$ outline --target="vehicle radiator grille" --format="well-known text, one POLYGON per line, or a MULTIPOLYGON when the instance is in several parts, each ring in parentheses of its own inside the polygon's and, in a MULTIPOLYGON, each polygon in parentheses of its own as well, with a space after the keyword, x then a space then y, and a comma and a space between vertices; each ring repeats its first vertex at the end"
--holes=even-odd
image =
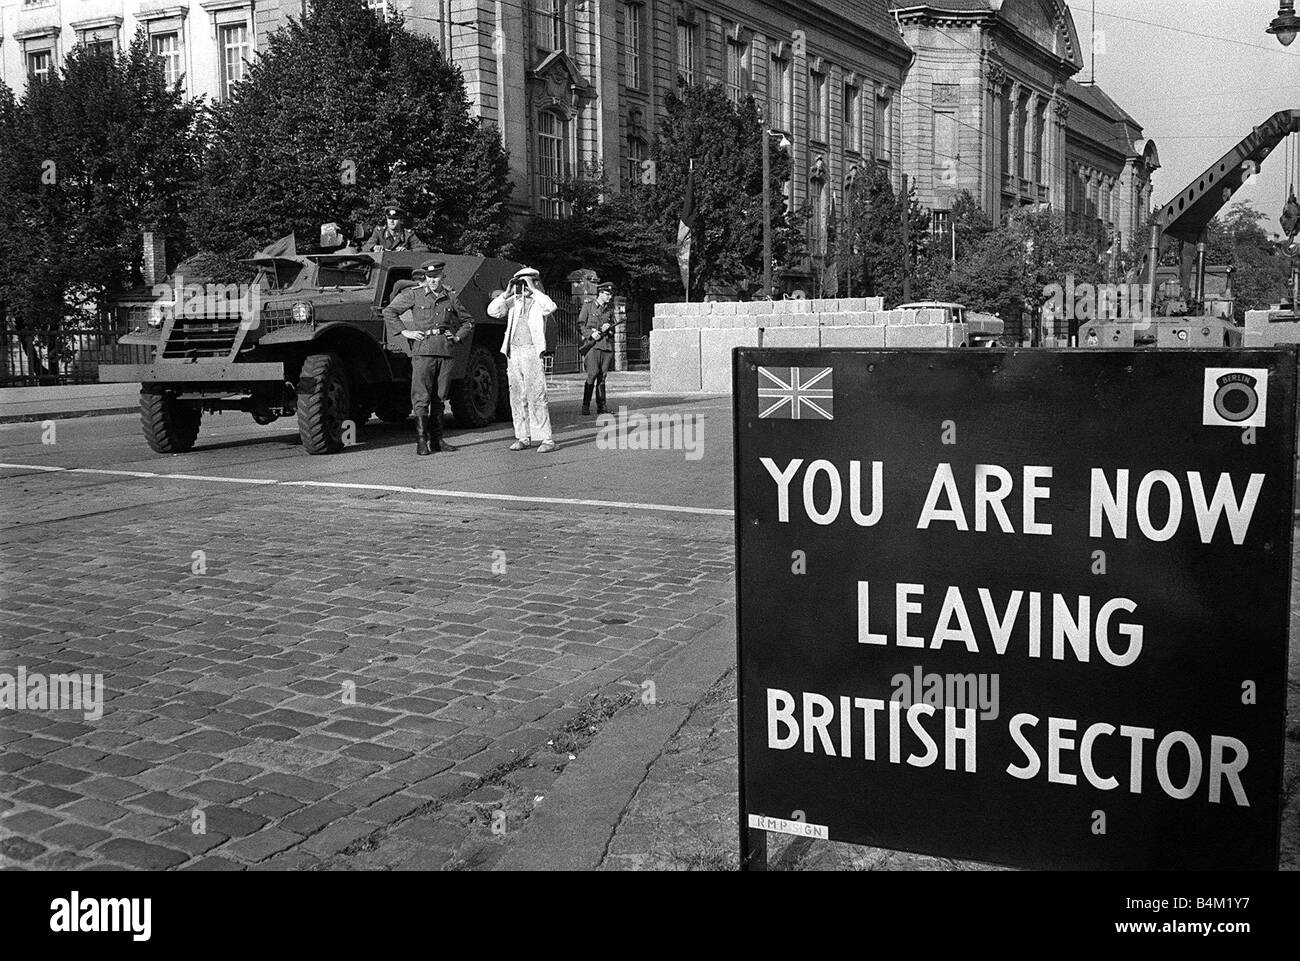
POLYGON ((237 317, 229 318, 177 317, 174 322, 163 350, 163 359, 199 359, 224 358, 232 353, 241 329, 241 320, 237 317))
POLYGON ((265 331, 277 330, 294 324, 289 307, 264 308, 261 313, 261 328, 265 331))

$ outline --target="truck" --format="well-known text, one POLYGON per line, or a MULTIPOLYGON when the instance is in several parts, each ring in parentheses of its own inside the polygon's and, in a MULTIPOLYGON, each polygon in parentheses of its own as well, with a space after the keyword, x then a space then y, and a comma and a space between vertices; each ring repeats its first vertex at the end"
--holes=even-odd
POLYGON ((1276 112, 1198 176, 1157 212, 1151 228, 1148 246, 1136 275, 1146 285, 1141 301, 1151 316, 1138 319, 1096 319, 1079 327, 1078 340, 1079 347, 1124 348, 1151 346, 1159 348, 1240 347, 1245 341, 1245 331, 1232 321, 1232 310, 1225 320, 1210 302, 1206 287, 1206 238, 1209 225, 1218 212, 1228 204, 1236 192, 1258 172, 1263 162, 1286 136, 1300 133, 1300 108, 1276 112), (1182 301, 1160 304, 1156 302, 1159 263, 1177 244, 1182 301))
POLYGON ((404 423, 410 416, 411 361, 401 339, 387 332, 381 311, 398 292, 415 284, 411 271, 430 258, 446 261, 444 283, 455 291, 475 322, 473 336, 456 347, 450 403, 458 426, 477 429, 511 417, 504 356, 500 352, 506 322, 488 317, 486 307, 495 292, 505 288, 519 264, 504 259, 420 251, 298 253, 288 237, 246 261, 256 278, 245 284, 189 284, 177 273, 153 296, 117 303, 132 330, 118 340, 120 345, 147 347, 147 363, 100 365, 100 382, 139 383, 142 430, 151 449, 160 454, 184 453, 195 445, 204 412, 245 411, 259 424, 295 416, 303 448, 310 454, 337 453, 373 413, 387 423, 404 423))

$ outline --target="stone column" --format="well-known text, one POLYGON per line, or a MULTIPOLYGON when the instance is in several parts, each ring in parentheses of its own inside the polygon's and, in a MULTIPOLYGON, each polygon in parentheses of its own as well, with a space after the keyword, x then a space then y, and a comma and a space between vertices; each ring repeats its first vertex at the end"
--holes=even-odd
POLYGON ((1049 194, 1052 206, 1062 211, 1066 209, 1069 171, 1065 159, 1065 131, 1068 119, 1069 105, 1062 88, 1057 88, 1046 122, 1048 129, 1047 138, 1049 142, 1052 167, 1048 174, 1049 194))

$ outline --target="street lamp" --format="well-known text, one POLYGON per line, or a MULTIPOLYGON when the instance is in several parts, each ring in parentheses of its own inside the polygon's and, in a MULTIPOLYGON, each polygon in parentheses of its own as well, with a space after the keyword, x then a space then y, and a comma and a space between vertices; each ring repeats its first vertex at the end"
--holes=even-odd
POLYGON ((1280 0, 1280 6, 1277 17, 1271 22, 1267 32, 1276 36, 1283 46, 1289 46, 1300 32, 1300 18, 1295 11, 1295 0, 1280 0))

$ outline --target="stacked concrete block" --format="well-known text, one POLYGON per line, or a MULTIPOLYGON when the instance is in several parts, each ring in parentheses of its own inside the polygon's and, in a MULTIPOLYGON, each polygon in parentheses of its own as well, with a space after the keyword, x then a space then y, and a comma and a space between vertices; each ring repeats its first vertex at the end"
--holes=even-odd
MULTIPOLYGON (((699 331, 699 365, 701 385, 698 389, 708 393, 719 393, 730 392, 732 387, 732 349, 736 347, 759 347, 760 332, 758 328, 706 328, 699 331)), ((650 356, 654 357, 653 343, 650 356)))
POLYGON ((885 335, 885 347, 925 348, 958 346, 952 343, 952 335, 956 328, 950 325, 916 324, 891 326, 882 329, 885 335))
POLYGON ((837 326, 820 328, 820 346, 826 348, 882 348, 886 346, 886 327, 878 325, 874 326, 837 326))
POLYGON ((651 389, 657 392, 672 393, 692 393, 701 391, 701 331, 697 329, 652 329, 650 334, 651 366, 651 389))
POLYGON ((806 326, 770 326, 762 330, 761 346, 765 348, 816 348, 821 346, 820 333, 820 327, 806 326))

